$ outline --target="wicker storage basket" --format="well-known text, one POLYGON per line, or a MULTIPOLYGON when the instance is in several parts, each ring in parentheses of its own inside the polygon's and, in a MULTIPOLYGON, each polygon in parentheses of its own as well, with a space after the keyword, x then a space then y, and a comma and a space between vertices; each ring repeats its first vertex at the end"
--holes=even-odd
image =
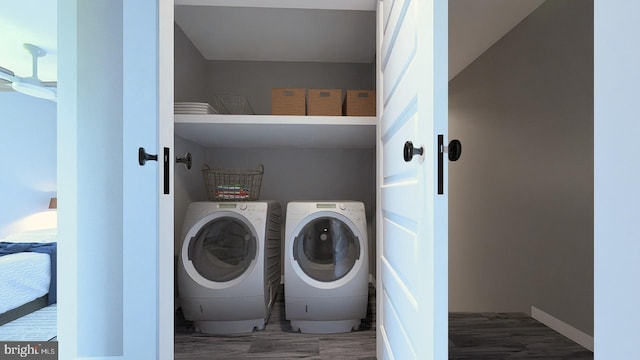
POLYGON ((259 198, 264 167, 261 163, 255 170, 228 168, 210 168, 206 163, 202 168, 208 201, 253 201, 259 198))

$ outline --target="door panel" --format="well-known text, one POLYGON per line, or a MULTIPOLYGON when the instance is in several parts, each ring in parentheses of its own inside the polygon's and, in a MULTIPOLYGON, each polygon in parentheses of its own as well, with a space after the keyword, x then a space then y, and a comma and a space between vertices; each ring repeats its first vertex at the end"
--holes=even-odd
MULTIPOLYGON (((385 348, 391 349, 391 343, 395 351, 393 354, 385 353, 384 357, 377 356, 381 359, 418 359, 416 352, 406 333, 402 323, 407 314, 399 314, 397 309, 411 309, 412 316, 418 316, 414 307, 410 307, 408 302, 397 304, 401 307, 393 306, 386 290, 383 294, 383 307, 386 311, 383 315, 383 321, 387 330, 384 339, 385 348)), ((391 289, 398 293, 398 289, 391 289)), ((391 284, 395 282, 386 280, 391 284)))
MULTIPOLYGON (((410 289, 416 289, 420 281, 420 276, 413 271, 417 265, 418 260, 416 254, 418 247, 418 240, 414 231, 400 225, 392 220, 386 220, 384 227, 386 232, 382 235, 390 241, 386 242, 383 250, 385 254, 385 266, 394 272, 394 275, 398 277, 397 281, 405 288, 410 289)), ((406 295, 412 297, 411 290, 408 290, 406 295)))
POLYGON ((400 2, 396 5, 403 7, 394 13, 399 17, 396 19, 392 16, 389 26, 385 34, 382 51, 382 70, 385 75, 385 86, 383 87, 384 103, 388 102, 390 97, 397 89, 401 80, 405 78, 405 73, 413 61, 416 51, 416 30, 413 17, 415 10, 414 1, 407 0, 406 2, 400 2))
MULTIPOLYGON (((158 67, 159 45, 169 42, 159 37, 159 7, 158 0, 123 1, 101 0, 88 2, 77 0, 58 0, 59 64, 58 111, 59 261, 59 318, 68 320, 58 323, 60 359, 152 359, 173 358, 173 252, 172 227, 160 233, 159 213, 168 201, 171 205, 163 209, 173 220, 171 195, 162 195, 163 149, 173 145, 162 140, 163 131, 170 131, 173 142, 172 101, 162 107, 159 105, 160 79, 172 78, 172 67, 164 76, 158 67), (149 161, 143 166, 138 165, 138 149, 141 145, 151 154, 157 154, 160 162, 149 161), (163 267, 159 261, 166 252, 172 255, 163 267), (160 313, 160 307, 169 309, 163 318, 160 313)), ((162 0, 163 9, 173 8, 173 1, 162 0)), ((166 23, 173 32, 173 21, 166 23)))
POLYGON ((403 159, 404 143, 408 140, 413 140, 417 125, 417 117, 415 112, 406 116, 407 120, 405 122, 402 118, 394 124, 394 132, 385 134, 388 135, 388 139, 383 138, 383 143, 390 151, 384 152, 383 162, 387 165, 383 170, 383 177, 387 183, 393 183, 415 178, 421 158, 417 158, 413 161, 409 162, 401 161, 393 161, 399 159, 403 159))
POLYGON ((447 336, 447 195, 436 195, 437 163, 436 141, 438 133, 446 136, 446 94, 447 90, 446 73, 446 23, 434 18, 447 18, 447 0, 397 0, 393 2, 383 0, 378 8, 378 44, 380 52, 378 70, 379 101, 378 154, 378 232, 379 236, 378 251, 378 341, 377 358, 382 359, 446 359, 448 347, 447 336), (423 156, 417 155, 408 163, 403 160, 403 149, 405 141, 411 141, 416 148, 423 147, 423 156))

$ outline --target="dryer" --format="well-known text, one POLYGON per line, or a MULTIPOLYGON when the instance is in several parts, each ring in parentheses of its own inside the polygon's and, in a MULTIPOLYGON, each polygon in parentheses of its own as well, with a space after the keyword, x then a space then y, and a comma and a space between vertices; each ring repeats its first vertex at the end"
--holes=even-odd
POLYGON ((180 302, 185 319, 193 321, 196 329, 202 333, 215 334, 241 333, 265 329, 281 278, 281 205, 274 201, 257 201, 255 202, 195 202, 190 204, 186 213, 183 229, 183 240, 179 255, 177 280, 180 302))
POLYGON ((284 264, 285 280, 285 313, 293 329, 305 333, 340 333, 358 329, 362 318, 366 317, 368 297, 368 261, 367 226, 364 206, 363 202, 347 201, 322 201, 310 202, 288 202, 286 215, 284 264))

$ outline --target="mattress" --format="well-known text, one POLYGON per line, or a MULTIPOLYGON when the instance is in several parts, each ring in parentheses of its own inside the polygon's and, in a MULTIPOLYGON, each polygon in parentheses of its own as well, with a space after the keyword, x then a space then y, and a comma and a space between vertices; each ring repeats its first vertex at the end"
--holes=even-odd
MULTIPOLYGON (((24 252, 8 255, 0 256, 0 292, 0 314, 15 308, 47 294, 51 283, 51 258, 49 254, 33 252, 24 252)), ((23 243, 41 243, 56 242, 56 229, 46 229, 26 232, 8 236, 0 240, 0 242, 23 243)))
POLYGON ((26 303, 47 294, 50 286, 50 255, 42 253, 25 252, 0 257, 0 290, 1 297, 0 304, 0 314, 26 303))

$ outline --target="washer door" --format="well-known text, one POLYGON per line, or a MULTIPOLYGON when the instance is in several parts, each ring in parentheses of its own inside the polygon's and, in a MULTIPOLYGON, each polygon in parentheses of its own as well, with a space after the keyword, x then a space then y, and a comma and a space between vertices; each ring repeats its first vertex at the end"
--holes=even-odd
POLYGON ((244 222, 234 217, 228 216, 221 216, 210 221, 200 228, 195 236, 191 237, 188 248, 188 258, 192 263, 195 270, 204 278, 213 282, 227 282, 238 278, 248 270, 256 256, 257 246, 257 240, 254 231, 244 222))
POLYGON ((293 256, 304 273, 312 279, 323 282, 333 282, 346 276, 354 267, 360 256, 360 240, 346 223, 336 217, 319 217, 308 222, 301 230, 295 238, 293 246, 293 256))

